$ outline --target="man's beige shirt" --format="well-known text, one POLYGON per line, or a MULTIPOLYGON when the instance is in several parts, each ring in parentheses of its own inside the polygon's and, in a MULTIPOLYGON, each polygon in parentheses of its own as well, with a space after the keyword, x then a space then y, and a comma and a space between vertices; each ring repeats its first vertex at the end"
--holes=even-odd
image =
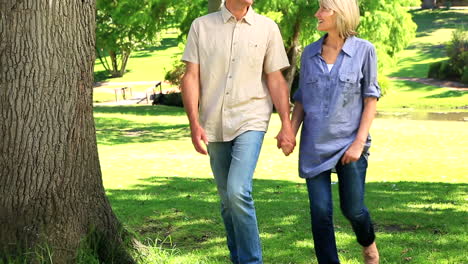
POLYGON ((272 101, 266 83, 265 74, 277 71, 286 68, 289 64, 279 29, 274 21, 258 14, 250 7, 244 18, 239 21, 223 5, 221 11, 198 18, 193 22, 189 33, 182 61, 200 64, 200 81, 199 120, 207 135, 208 141, 215 142, 230 141, 247 130, 266 131, 272 111, 272 101))

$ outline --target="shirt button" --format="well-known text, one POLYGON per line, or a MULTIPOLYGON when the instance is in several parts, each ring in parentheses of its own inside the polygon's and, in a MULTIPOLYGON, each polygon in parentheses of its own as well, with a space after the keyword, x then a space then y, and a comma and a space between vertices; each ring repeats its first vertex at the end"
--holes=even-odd
POLYGON ((235 62, 235 59, 232 59, 232 62, 235 62))
POLYGON ((227 77, 230 79, 232 79, 232 76, 227 77))

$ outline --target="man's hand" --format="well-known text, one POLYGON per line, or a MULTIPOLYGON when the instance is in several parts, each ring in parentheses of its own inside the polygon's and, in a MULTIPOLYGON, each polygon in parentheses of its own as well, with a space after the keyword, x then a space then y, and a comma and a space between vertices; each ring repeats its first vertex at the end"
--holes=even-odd
POLYGON ((283 153, 287 156, 292 153, 296 145, 296 141, 295 136, 291 127, 289 126, 283 126, 280 131, 278 135, 275 137, 277 140, 277 147, 282 149, 283 153))
POLYGON ((192 143, 194 146, 197 152, 201 153, 199 154, 207 155, 208 153, 206 149, 206 147, 208 144, 208 140, 204 130, 200 125, 195 125, 191 126, 191 135, 192 143), (205 146, 202 146, 204 142, 205 146))
POLYGON ((361 157, 364 147, 364 143, 356 140, 351 145, 346 151, 341 160, 342 165, 344 165, 348 164, 352 162, 356 162, 361 157))

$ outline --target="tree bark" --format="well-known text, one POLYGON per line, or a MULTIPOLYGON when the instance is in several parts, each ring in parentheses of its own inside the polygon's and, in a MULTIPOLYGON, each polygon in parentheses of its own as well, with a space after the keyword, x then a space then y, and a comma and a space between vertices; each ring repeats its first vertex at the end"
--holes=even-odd
POLYGON ((208 13, 210 13, 214 12, 219 11, 220 7, 223 2, 223 0, 208 0, 208 13))
POLYGON ((295 22, 294 26, 294 30, 293 34, 291 38, 290 45, 287 51, 288 58, 291 65, 291 66, 284 71, 284 75, 289 88, 290 90, 294 79, 295 74, 297 69, 296 62, 298 57, 299 51, 299 38, 300 34, 301 20, 298 18, 295 22))
POLYGON ((422 9, 432 9, 436 7, 437 6, 436 3, 438 1, 434 0, 423 0, 422 3, 422 9))
POLYGON ((121 226, 113 212, 104 192, 96 142, 92 103, 93 71, 95 56, 95 0, 90 0, 1 0, 0 5, 0 195, 0 255, 19 256, 44 245, 51 250, 54 263, 72 263, 81 242, 92 232, 97 244, 100 259, 108 263, 133 263, 123 244, 121 226))

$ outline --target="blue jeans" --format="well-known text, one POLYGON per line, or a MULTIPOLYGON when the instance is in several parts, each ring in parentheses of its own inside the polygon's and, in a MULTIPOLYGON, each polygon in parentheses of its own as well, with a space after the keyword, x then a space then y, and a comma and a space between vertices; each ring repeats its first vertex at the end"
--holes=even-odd
MULTIPOLYGON (((338 175, 338 184, 340 200, 340 207, 345 217, 350 221, 358 242, 363 246, 369 246, 375 241, 375 234, 369 212, 364 203, 365 180, 367 167, 367 160, 363 154, 358 161, 343 165, 339 162, 336 166, 336 171, 338 175)), ((306 179, 309 197, 311 218, 315 252, 319 263, 339 263, 336 245, 333 222, 333 210, 331 184, 331 170, 320 173, 316 177, 306 179)))
POLYGON ((230 253, 232 263, 251 264, 262 263, 262 253, 256 216, 254 204, 252 196, 252 183, 253 175, 257 162, 261 148, 265 132, 259 131, 248 131, 228 142, 209 142, 208 147, 211 167, 215 178, 219 195, 221 199, 221 213, 224 223, 227 235, 227 242, 230 253))

